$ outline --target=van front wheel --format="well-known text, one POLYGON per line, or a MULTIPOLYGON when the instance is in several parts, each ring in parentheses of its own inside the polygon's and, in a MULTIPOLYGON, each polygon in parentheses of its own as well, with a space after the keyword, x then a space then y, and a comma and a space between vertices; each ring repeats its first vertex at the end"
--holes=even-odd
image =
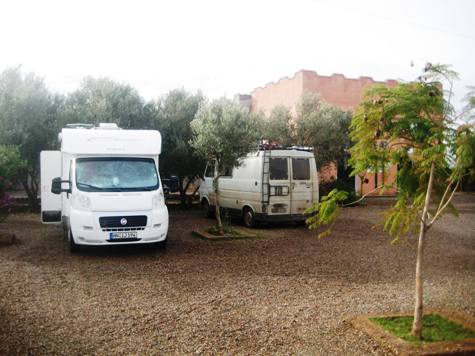
POLYGON ((69 248, 71 253, 75 253, 79 252, 79 245, 78 245, 75 243, 73 235, 71 230, 70 228, 68 232, 68 236, 69 248))
POLYGON ((251 208, 247 207, 246 206, 243 210, 243 221, 245 226, 249 228, 252 228, 256 226, 256 222, 255 220, 254 213, 251 208))

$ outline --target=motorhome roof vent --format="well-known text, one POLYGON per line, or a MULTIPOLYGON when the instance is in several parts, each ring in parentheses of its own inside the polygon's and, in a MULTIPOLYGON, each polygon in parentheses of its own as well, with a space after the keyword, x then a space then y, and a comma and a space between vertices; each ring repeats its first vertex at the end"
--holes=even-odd
POLYGON ((98 128, 104 130, 118 130, 120 129, 116 123, 100 123, 98 128))

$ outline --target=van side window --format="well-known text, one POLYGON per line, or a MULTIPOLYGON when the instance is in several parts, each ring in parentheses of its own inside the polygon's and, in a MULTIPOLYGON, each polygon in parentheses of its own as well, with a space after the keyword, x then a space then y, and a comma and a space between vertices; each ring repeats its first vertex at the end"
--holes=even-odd
POLYGON ((292 175, 294 180, 310 180, 310 170, 309 159, 303 158, 292 158, 292 170, 293 174, 292 175))
POLYGON ((206 166, 205 177, 209 178, 213 178, 214 176, 214 164, 209 164, 206 166))
POLYGON ((287 158, 270 158, 270 179, 273 180, 287 180, 288 178, 288 169, 287 158))

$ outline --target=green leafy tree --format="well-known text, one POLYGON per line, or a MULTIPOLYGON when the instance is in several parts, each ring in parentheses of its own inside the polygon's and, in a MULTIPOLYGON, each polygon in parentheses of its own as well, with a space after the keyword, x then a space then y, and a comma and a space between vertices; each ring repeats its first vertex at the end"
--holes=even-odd
POLYGON ((293 116, 288 108, 281 106, 275 107, 268 118, 263 120, 264 124, 263 131, 263 138, 281 143, 286 146, 298 145, 303 146, 309 146, 314 148, 316 161, 318 167, 322 167, 331 162, 336 162, 342 168, 346 168, 348 157, 348 150, 351 144, 349 136, 349 127, 351 120, 351 113, 342 110, 327 103, 317 95, 310 93, 305 93, 302 97, 300 103, 297 107, 297 115, 293 116))
POLYGON ((273 109, 269 118, 263 118, 263 126, 265 138, 271 142, 277 142, 283 145, 287 146, 296 145, 295 134, 295 121, 290 110, 286 107, 282 106, 278 106, 273 109))
POLYGON ((302 96, 301 102, 297 109, 298 114, 296 120, 296 143, 300 145, 313 147, 315 151, 315 155, 317 166, 321 167, 333 161, 337 162, 341 166, 347 166, 348 150, 351 144, 349 136, 349 127, 351 120, 351 113, 342 110, 327 103, 317 95, 311 93, 307 93, 302 96))
POLYGON ((99 78, 87 77, 81 81, 80 88, 67 96, 64 106, 59 124, 59 128, 71 123, 87 123, 96 125, 103 122, 108 123, 108 122, 117 123, 121 128, 132 129, 141 129, 150 127, 150 117, 144 113, 144 101, 137 91, 132 86, 123 83, 119 83, 107 78, 99 78))
POLYGON ((246 109, 230 100, 223 98, 214 101, 209 104, 204 102, 200 107, 195 118, 191 123, 193 137, 191 144, 196 151, 196 154, 207 162, 216 163, 217 171, 218 172, 213 181, 215 196, 216 215, 219 233, 224 234, 220 213, 219 196, 219 178, 227 167, 236 167, 240 165, 240 160, 254 149, 256 149, 260 135, 260 123, 256 115, 248 113, 246 109))
POLYGON ((7 217, 14 199, 7 193, 7 191, 17 179, 19 172, 25 168, 25 162, 21 158, 18 146, 0 145, 0 222, 4 220, 7 217))
POLYGON ((22 158, 26 163, 18 176, 28 196, 30 207, 36 210, 38 206, 39 176, 39 151, 54 147, 57 135, 56 124, 57 116, 62 104, 62 98, 51 94, 46 87, 42 79, 32 73, 23 74, 20 67, 5 70, 0 75, 0 142, 4 144, 17 145, 22 158))
POLYGON ((152 104, 155 108, 153 125, 161 132, 163 139, 163 151, 160 157, 160 170, 169 175, 176 175, 179 179, 179 187, 182 205, 187 201, 186 191, 195 178, 199 176, 204 167, 205 162, 193 155, 194 150, 191 146, 192 130, 190 125, 204 99, 202 93, 192 94, 181 89, 170 91, 168 94, 152 104))
MULTIPOLYGON (((394 238, 394 242, 416 231, 418 235, 415 286, 415 304, 412 334, 420 340, 422 336, 423 294, 423 256, 427 233, 445 210, 456 211, 451 202, 458 187, 464 176, 475 173, 475 135, 473 126, 466 124, 457 127, 456 119, 460 119, 460 114, 456 114, 450 102, 452 84, 457 75, 449 66, 428 64, 419 82, 400 84, 392 88, 381 86, 371 87, 366 93, 352 120, 350 136, 354 143, 350 150, 351 154, 350 162, 354 169, 353 173, 357 174, 364 171, 378 169, 382 164, 399 166, 397 178, 397 200, 386 214, 384 228, 394 238), (445 101, 441 82, 448 82, 450 88, 445 101)), ((335 221, 343 195, 335 190, 310 210, 318 213, 307 221, 311 229, 330 224, 335 221)), ((329 234, 327 229, 321 236, 329 234)), ((470 115, 469 110, 462 115, 470 115)))

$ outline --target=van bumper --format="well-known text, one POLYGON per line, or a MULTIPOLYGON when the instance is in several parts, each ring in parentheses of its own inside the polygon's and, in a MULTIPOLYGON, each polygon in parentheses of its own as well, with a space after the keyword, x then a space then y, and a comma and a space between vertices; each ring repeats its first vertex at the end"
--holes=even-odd
POLYGON ((278 214, 274 215, 262 213, 256 213, 255 215, 255 219, 259 221, 266 222, 297 222, 304 221, 312 215, 308 214, 278 214))
POLYGON ((76 244, 81 245, 89 245, 93 246, 106 245, 139 244, 147 244, 165 241, 167 237, 169 220, 168 211, 165 205, 164 207, 148 211, 120 212, 121 213, 105 212, 95 212, 76 210, 71 209, 70 227, 76 244), (136 231, 137 235, 137 239, 120 241, 122 240, 109 241, 109 236, 110 232, 102 229, 99 224, 99 216, 111 216, 113 215, 121 216, 124 215, 146 215, 148 223, 143 230, 136 231))

